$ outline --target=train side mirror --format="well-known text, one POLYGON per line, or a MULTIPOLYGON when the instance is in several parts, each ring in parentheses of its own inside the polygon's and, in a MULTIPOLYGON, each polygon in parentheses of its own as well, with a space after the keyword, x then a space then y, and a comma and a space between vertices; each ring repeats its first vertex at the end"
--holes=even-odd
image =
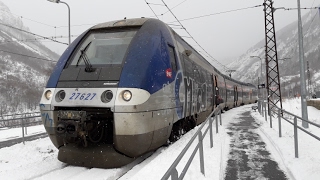
POLYGON ((192 53, 192 51, 190 50, 186 50, 183 52, 186 56, 190 56, 192 53))

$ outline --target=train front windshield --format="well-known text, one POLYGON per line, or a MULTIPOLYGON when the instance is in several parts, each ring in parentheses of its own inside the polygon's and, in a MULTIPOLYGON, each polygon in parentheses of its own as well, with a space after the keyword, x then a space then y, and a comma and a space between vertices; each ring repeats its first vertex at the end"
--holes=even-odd
POLYGON ((136 32, 137 31, 125 31, 123 32, 91 32, 84 41, 80 45, 72 59, 70 64, 75 66, 84 65, 86 60, 92 65, 107 65, 118 64, 118 65, 122 64, 125 54, 130 43, 132 39, 136 32))

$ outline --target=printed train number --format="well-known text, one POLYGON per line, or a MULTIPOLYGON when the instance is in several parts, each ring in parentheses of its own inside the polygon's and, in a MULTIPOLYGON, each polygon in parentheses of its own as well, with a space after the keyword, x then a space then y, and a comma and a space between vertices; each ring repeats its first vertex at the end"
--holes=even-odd
POLYGON ((69 99, 70 100, 78 100, 76 99, 83 100, 92 100, 96 95, 96 93, 86 93, 88 94, 84 93, 72 93, 69 99))

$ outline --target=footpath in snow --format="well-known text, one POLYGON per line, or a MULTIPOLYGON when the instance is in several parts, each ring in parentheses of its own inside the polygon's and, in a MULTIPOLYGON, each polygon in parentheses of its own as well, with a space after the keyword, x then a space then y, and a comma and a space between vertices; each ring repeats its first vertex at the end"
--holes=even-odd
POLYGON ((225 180, 244 179, 276 179, 278 180, 287 179, 283 171, 279 169, 278 163, 273 160, 270 155, 271 154, 266 148, 266 143, 262 139, 258 133, 257 129, 260 127, 260 123, 257 123, 251 115, 249 110, 241 114, 235 121, 229 124, 227 128, 230 131, 226 133, 231 137, 230 146, 229 144, 230 149, 227 162, 225 180))

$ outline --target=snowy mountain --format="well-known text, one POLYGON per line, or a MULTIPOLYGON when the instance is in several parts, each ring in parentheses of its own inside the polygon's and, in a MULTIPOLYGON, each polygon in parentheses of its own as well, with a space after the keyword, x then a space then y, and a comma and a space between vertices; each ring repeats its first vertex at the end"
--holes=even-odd
MULTIPOLYGON (((289 89, 291 93, 300 93, 300 66, 298 50, 298 28, 297 21, 288 25, 282 29, 276 32, 277 48, 278 52, 280 79, 283 94, 287 96, 289 89)), ((320 17, 318 11, 314 10, 302 17, 303 26, 305 61, 309 61, 309 67, 312 86, 318 91, 320 89, 320 72, 319 74, 320 64, 319 62, 320 58, 320 17)), ((265 82, 265 73, 266 69, 265 64, 265 40, 263 39, 235 61, 228 65, 229 68, 237 71, 231 75, 232 77, 238 80, 245 81, 249 81, 255 84, 258 82, 258 77, 261 77, 261 59, 262 61, 262 79, 264 80, 259 82, 265 82), (252 56, 259 56, 257 57, 250 57, 252 56)), ((308 77, 306 72, 306 78, 308 77)), ((307 65, 305 65, 306 69, 307 65)))
POLYGON ((58 55, 43 45, 41 43, 35 36, 29 33, 29 29, 23 25, 23 23, 20 18, 14 16, 10 11, 7 6, 0 1, 0 103, 0 115, 12 112, 23 111, 27 109, 32 110, 36 108, 40 100, 40 97, 49 75, 55 63, 51 61, 57 61, 59 57, 58 55))

